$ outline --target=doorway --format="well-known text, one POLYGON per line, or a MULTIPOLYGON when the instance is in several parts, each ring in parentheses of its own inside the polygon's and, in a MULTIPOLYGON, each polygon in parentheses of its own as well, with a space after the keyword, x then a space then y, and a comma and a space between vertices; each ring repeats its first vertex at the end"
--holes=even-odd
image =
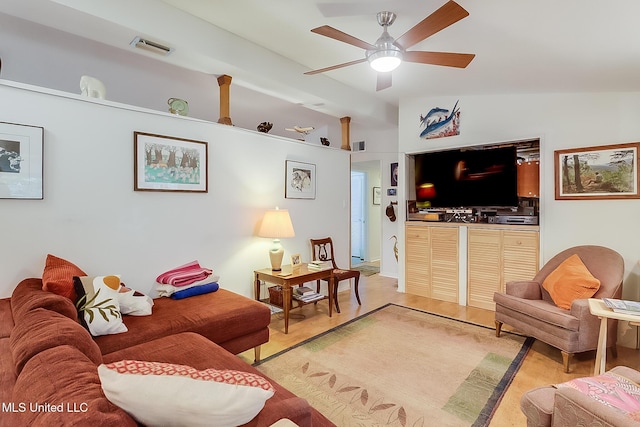
POLYGON ((364 262, 366 258, 367 237, 366 228, 366 190, 367 186, 366 181, 366 173, 359 171, 351 171, 351 262, 352 266, 364 262))
POLYGON ((380 262, 382 226, 381 220, 382 214, 382 207, 378 201, 374 205, 373 193, 374 187, 381 188, 381 163, 378 159, 360 162, 352 162, 351 169, 351 239, 352 265, 375 262, 380 262))

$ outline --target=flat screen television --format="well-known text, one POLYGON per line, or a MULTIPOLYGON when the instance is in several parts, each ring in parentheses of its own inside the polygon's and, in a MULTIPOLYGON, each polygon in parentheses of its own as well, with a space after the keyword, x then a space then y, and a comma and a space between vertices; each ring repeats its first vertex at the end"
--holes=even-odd
POLYGON ((419 205, 425 206, 451 208, 462 207, 510 207, 518 205, 517 184, 517 150, 515 146, 504 147, 475 149, 461 149, 423 153, 415 155, 415 174, 416 196, 419 205))

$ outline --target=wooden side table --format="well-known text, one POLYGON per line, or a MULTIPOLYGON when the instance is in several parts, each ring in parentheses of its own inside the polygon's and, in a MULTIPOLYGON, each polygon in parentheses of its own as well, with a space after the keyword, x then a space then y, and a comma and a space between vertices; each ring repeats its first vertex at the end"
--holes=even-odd
POLYGON ((323 299, 328 299, 329 317, 332 317, 332 308, 334 281, 332 268, 328 268, 323 270, 314 270, 308 269, 308 264, 302 264, 294 271, 291 265, 282 266, 282 271, 274 271, 270 268, 263 269, 254 271, 255 279, 255 299, 259 301, 260 295, 260 283, 263 281, 282 286, 283 296, 283 306, 285 325, 285 334, 288 334, 289 314, 291 307, 292 287, 308 282, 325 279, 329 279, 328 292, 328 296, 323 299))
POLYGON ((589 298, 588 301, 590 311, 592 315, 599 317, 601 321, 599 333, 598 345, 596 353, 596 361, 594 371, 594 375, 598 375, 604 373, 606 369, 607 329, 607 322, 609 318, 628 321, 632 326, 640 326, 640 316, 614 312, 614 311, 607 307, 605 303, 600 299, 589 298))

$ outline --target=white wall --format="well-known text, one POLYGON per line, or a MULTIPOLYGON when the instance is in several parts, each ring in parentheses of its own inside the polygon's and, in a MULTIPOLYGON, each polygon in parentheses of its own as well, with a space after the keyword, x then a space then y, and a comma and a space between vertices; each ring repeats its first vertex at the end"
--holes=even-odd
MULTIPOLYGON (((561 250, 574 245, 589 244, 608 246, 622 254, 625 264, 624 297, 635 298, 639 297, 640 275, 638 237, 640 233, 640 200, 612 200, 582 201, 554 200, 554 150, 640 141, 640 93, 596 93, 592 94, 565 94, 464 96, 458 97, 405 99, 400 104, 399 151, 403 154, 455 147, 534 138, 541 138, 541 197, 540 201, 541 257, 542 263, 561 250), (419 114, 426 114, 432 107, 452 108, 458 98, 461 111, 461 132, 459 136, 427 140, 419 138, 419 114)), ((401 175, 406 177, 400 185, 400 192, 404 200, 406 182, 410 182, 401 160, 401 175)), ((399 285, 404 290, 404 265, 401 265, 399 285)), ((401 218, 406 218, 404 201, 399 205, 401 218)), ((403 239, 404 243, 404 230, 400 229, 403 239)))
MULTIPOLYGON (((380 254, 380 275, 394 278, 398 278, 398 263, 394 254, 394 246, 395 240, 398 236, 398 224, 402 224, 402 219, 398 214, 397 205, 396 208, 397 222, 392 222, 385 216, 385 210, 389 203, 398 200, 398 196, 387 196, 387 190, 391 188, 390 181, 390 164, 398 161, 398 134, 395 130, 391 131, 369 130, 357 128, 352 134, 352 141, 366 140, 366 152, 353 152, 352 157, 352 164, 358 163, 380 162, 380 182, 382 197, 380 208, 379 236, 380 254)), ((399 257, 403 256, 402 246, 398 245, 399 257)))
POLYGON ((0 199, 0 208, 3 230, 0 260, 0 297, 9 296, 17 283, 27 277, 40 277, 47 252, 74 262, 89 274, 120 274, 126 284, 143 292, 150 292, 156 276, 165 270, 195 259, 221 276, 221 287, 252 297, 253 270, 269 266, 268 251, 272 242, 254 236, 264 211, 277 205, 290 210, 297 237, 283 240, 286 261, 291 253, 301 253, 304 262, 310 259, 309 238, 331 235, 342 257, 338 264, 349 265, 349 153, 333 147, 324 147, 166 113, 135 108, 109 101, 92 100, 75 95, 0 80, 0 121, 44 127, 44 200, 0 199), (203 141, 209 144, 209 193, 137 192, 133 190, 133 131, 140 131, 203 141), (284 199, 285 163, 287 159, 316 164, 317 192, 315 200, 284 199))

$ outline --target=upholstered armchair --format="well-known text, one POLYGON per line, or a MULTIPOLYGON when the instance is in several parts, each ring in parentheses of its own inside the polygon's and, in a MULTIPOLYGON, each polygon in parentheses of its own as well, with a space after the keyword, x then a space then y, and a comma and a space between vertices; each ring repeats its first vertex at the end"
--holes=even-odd
MULTIPOLYGON (((524 334, 535 338, 561 350, 565 373, 569 371, 570 360, 573 354, 597 349, 600 320, 589 312, 587 298, 621 298, 624 262, 620 254, 611 249, 599 246, 586 245, 569 248, 556 255, 547 262, 531 281, 515 281, 506 284, 506 293, 494 293, 496 336, 500 336, 502 324, 507 324, 524 334), (551 274, 557 275, 556 268, 574 254, 578 256, 590 274, 601 282, 594 295, 573 300, 567 308, 558 307, 549 293, 543 286, 545 279, 551 274)), ((617 321, 609 318, 607 341, 608 346, 616 356, 617 321)), ((571 287, 572 283, 559 281, 555 287, 571 287)))
POLYGON ((635 417, 625 413, 627 409, 624 404, 622 408, 615 407, 615 403, 635 402, 634 398, 628 399, 628 395, 638 395, 637 385, 640 381, 640 372, 625 366, 616 366, 605 374, 608 375, 621 376, 623 381, 628 380, 631 384, 621 384, 624 393, 618 394, 616 388, 615 378, 609 378, 605 388, 598 387, 596 383, 591 382, 599 377, 588 377, 575 379, 563 384, 582 382, 582 387, 572 386, 550 385, 534 388, 523 395, 520 402, 521 409, 527 419, 527 427, 574 427, 579 426, 602 427, 636 427, 640 424, 635 417), (591 388, 592 394, 585 392, 585 385, 594 384, 591 388), (614 396, 603 396, 610 393, 614 396))

